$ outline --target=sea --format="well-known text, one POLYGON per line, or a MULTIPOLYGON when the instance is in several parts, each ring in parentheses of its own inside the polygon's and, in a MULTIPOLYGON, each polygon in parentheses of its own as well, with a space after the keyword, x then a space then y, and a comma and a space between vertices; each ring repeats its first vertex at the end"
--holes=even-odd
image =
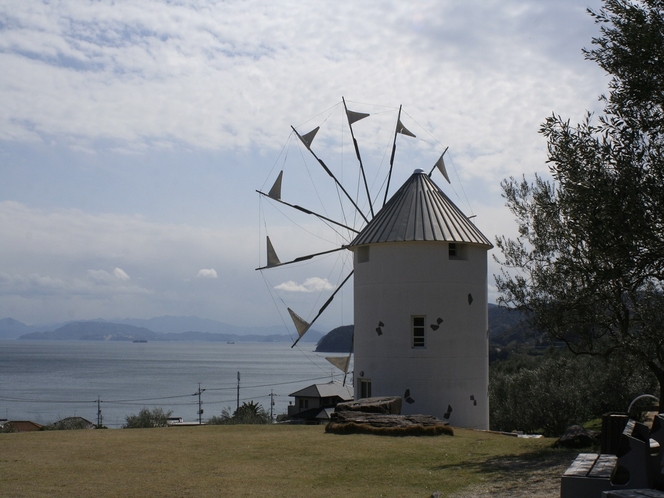
POLYGON ((314 383, 343 382, 343 373, 331 365, 324 357, 333 355, 312 352, 313 345, 291 348, 289 343, 151 342, 144 343, 97 341, 48 341, 0 340, 0 419, 15 420, 28 420, 44 425, 72 416, 80 416, 96 424, 101 417, 102 424, 109 428, 120 428, 126 423, 126 416, 136 414, 143 408, 161 408, 186 422, 199 422, 199 398, 203 412, 200 416, 203 423, 211 416, 219 416, 225 408, 232 414, 239 403, 254 401, 274 416, 285 413, 293 398, 288 395, 314 383))

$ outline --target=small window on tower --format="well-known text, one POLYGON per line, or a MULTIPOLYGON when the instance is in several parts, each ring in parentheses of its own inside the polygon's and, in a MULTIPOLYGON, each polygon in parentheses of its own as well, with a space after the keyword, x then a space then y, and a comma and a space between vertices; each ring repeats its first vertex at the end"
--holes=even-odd
POLYGON ((360 263, 364 263, 369 261, 370 257, 370 246, 366 245, 358 247, 357 254, 357 262, 360 263))
POLYGON ((449 260, 465 260, 467 257, 465 244, 455 243, 448 243, 448 256, 449 260))
POLYGON ((425 316, 412 316, 412 338, 413 336, 412 347, 415 348, 425 348, 425 316))

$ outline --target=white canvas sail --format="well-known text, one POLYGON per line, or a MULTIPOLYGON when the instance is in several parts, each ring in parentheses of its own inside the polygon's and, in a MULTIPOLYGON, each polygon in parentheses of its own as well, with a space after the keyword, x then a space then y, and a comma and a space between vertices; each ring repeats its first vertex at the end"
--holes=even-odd
POLYGON ((365 113, 356 112, 348 110, 347 111, 347 115, 349 123, 350 124, 352 124, 356 122, 369 116, 371 114, 365 113))
POLYGON ((312 143, 316 135, 320 128, 321 127, 317 127, 305 135, 300 135, 300 138, 307 148, 310 149, 312 143))
POLYGON ((350 361, 350 356, 345 357, 326 357, 325 359, 337 368, 343 372, 347 374, 350 361))
POLYGON ((300 338, 307 332, 311 325, 289 308, 287 309, 293 321, 297 331, 300 338))
POLYGON ((269 236, 267 236, 267 268, 282 265, 278 257, 270 240, 269 236))
POLYGON ((402 123, 399 118, 397 125, 397 133, 400 133, 414 138, 417 136, 416 135, 409 131, 402 123))
POLYGON ((444 161, 444 153, 443 153, 438 160, 435 165, 440 171, 449 184, 450 183, 451 183, 447 172, 446 169, 444 161))
POLYGON ((281 189, 282 185, 283 169, 279 174, 275 182, 269 192, 268 195, 271 199, 281 200, 281 189))

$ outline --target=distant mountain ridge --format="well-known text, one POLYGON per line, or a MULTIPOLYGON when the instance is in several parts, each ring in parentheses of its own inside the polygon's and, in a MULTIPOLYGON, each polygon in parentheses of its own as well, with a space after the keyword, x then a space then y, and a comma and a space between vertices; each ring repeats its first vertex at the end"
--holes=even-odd
MULTIPOLYGON (((165 316, 150 319, 94 320, 76 321, 48 326, 30 326, 11 318, 0 319, 0 340, 16 339, 33 340, 108 340, 117 341, 140 340, 176 341, 273 342, 286 342, 294 340, 289 334, 284 334, 284 327, 239 327, 216 321, 194 317, 174 317, 165 316)), ((317 342, 324 334, 312 329, 302 340, 306 342, 317 342)))
MULTIPOLYGON (((14 339, 51 340, 102 340, 125 341, 132 340, 242 342, 291 342, 295 338, 283 333, 283 327, 240 327, 213 320, 197 318, 193 316, 185 317, 163 316, 149 319, 133 319, 76 321, 62 324, 30 326, 11 318, 0 319, 0 340, 14 339)), ((528 325, 523 314, 515 310, 490 304, 488 308, 489 326, 489 337, 493 348, 512 348, 518 345, 526 345, 533 346, 545 343, 541 335, 532 330, 528 325)), ((311 329, 303 338, 303 342, 320 342, 317 350, 323 352, 347 352, 350 348, 353 326, 349 325, 336 328, 327 334, 311 329)))
POLYGON ((34 328, 16 320, 11 318, 0 319, 0 339, 16 339, 22 335, 34 331, 34 328))

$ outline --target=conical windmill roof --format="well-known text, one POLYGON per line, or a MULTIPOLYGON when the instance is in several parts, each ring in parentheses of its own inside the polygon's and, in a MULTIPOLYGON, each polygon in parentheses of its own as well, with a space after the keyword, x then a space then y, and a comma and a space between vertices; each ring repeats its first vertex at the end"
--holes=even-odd
POLYGON ((477 244, 491 248, 492 244, 461 211, 422 170, 416 170, 413 174, 393 196, 351 243, 351 246, 388 242, 417 241, 438 241, 477 244))

